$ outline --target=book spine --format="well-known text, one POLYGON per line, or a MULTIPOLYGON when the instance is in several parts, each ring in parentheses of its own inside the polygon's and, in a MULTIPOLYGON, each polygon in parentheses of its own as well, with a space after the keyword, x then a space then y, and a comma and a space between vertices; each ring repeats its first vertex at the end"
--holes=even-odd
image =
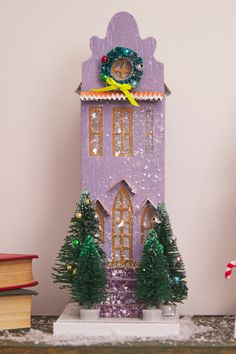
POLYGON ((0 288, 0 291, 11 290, 19 289, 28 287, 32 287, 38 285, 38 281, 35 281, 30 283, 24 284, 23 284, 15 286, 13 285, 14 286, 0 288))
POLYGON ((7 255, 0 254, 0 262, 9 261, 14 261, 18 260, 29 259, 38 258, 38 255, 15 255, 5 254, 7 255))

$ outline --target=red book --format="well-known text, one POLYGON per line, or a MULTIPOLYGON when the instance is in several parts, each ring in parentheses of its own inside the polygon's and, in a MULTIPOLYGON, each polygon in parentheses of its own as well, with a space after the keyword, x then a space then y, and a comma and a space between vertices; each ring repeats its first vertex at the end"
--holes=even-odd
POLYGON ((0 254, 0 291, 16 289, 35 286, 39 283, 33 279, 32 266, 32 262, 33 258, 38 258, 38 255, 20 254, 0 254))

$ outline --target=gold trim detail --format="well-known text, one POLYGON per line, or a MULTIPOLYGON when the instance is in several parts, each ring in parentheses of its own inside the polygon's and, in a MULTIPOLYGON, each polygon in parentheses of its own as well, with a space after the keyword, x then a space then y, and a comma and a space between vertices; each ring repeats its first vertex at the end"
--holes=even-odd
POLYGON ((114 202, 112 212, 112 265, 120 266, 133 266, 133 211, 131 200, 125 188, 121 187, 117 193, 114 202), (120 255, 120 257, 116 257, 116 250, 120 255))
POLYGON ((103 128, 102 123, 103 118, 102 109, 101 107, 90 107, 89 112, 89 146, 90 156, 102 156, 103 145, 102 138, 103 128), (94 124, 93 117, 93 113, 98 113, 99 115, 99 124, 97 128, 94 124), (94 138, 95 138, 98 137, 99 141, 99 147, 98 149, 94 148, 93 143, 94 138))

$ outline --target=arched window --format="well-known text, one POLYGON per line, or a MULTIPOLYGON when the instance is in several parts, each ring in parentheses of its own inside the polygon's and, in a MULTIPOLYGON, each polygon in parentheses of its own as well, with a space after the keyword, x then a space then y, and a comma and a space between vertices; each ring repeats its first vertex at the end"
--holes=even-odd
POLYGON ((131 62, 126 58, 118 58, 120 59, 115 60, 113 64, 111 69, 113 77, 117 80, 124 80, 128 79, 132 76, 133 72, 133 68, 131 62))
POLYGON ((147 235, 149 231, 152 227, 152 215, 153 217, 151 210, 146 206, 143 211, 141 219, 141 244, 143 244, 145 242, 147 235))
POLYGON ((100 239, 102 241, 104 241, 104 219, 103 214, 99 206, 96 206, 96 214, 98 218, 99 223, 100 239))
POLYGON ((133 213, 132 204, 129 196, 125 188, 121 187, 116 196, 114 201, 112 213, 112 256, 113 260, 112 263, 116 265, 131 265, 133 253, 132 252, 133 230, 133 213))

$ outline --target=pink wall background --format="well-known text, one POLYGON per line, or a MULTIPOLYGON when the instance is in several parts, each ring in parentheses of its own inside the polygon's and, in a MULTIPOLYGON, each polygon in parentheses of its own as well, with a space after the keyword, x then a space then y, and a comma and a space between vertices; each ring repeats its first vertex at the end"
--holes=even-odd
POLYGON ((170 1, 150 0, 133 3, 122 0, 116 3, 109 0, 84 2, 76 0, 32 0, 0 0, 0 119, 1 123, 0 152, 0 216, 0 252, 38 253, 40 257, 34 264, 35 277, 39 280, 39 296, 34 299, 34 314, 59 314, 68 300, 66 293, 53 284, 50 275, 55 258, 66 234, 79 192, 80 180, 80 99, 74 92, 81 79, 81 63, 90 56, 89 40, 94 34, 104 38, 107 24, 114 13, 124 10, 135 15, 142 38, 154 36, 158 43, 156 58, 165 64, 165 81, 174 93, 167 99, 166 112, 166 202, 181 252, 185 262, 190 287, 189 298, 181 308, 181 313, 194 314, 236 313, 236 273, 230 281, 224 281, 224 271, 227 261, 236 258, 236 103, 235 95, 236 61, 235 37, 236 29, 235 15, 236 7, 235 0, 227 0, 227 6, 219 0, 188 0, 170 1))

